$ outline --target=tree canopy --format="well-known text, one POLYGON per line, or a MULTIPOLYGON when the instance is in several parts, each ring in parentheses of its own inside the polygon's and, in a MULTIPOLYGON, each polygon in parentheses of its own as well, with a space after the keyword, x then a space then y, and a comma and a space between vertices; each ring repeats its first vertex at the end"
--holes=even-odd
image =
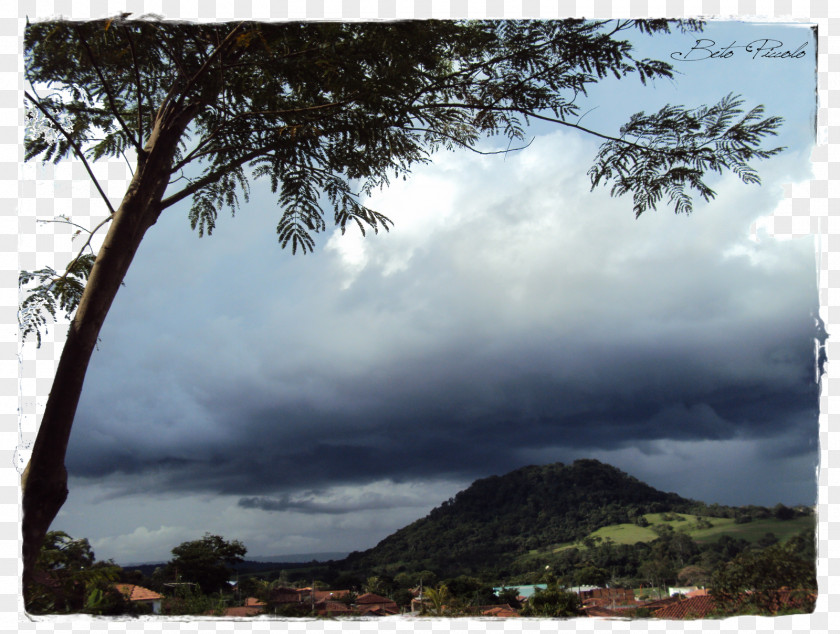
POLYGON ((209 594, 227 587, 227 583, 233 573, 232 565, 242 561, 247 549, 239 540, 226 541, 223 537, 207 533, 201 539, 185 542, 172 549, 173 558, 166 566, 165 574, 177 582, 189 582, 198 584, 202 592, 209 594))
POLYGON ((316 233, 326 230, 328 218, 342 231, 354 224, 362 231, 388 229, 392 222, 380 211, 365 207, 364 195, 430 160, 437 150, 463 148, 479 152, 506 152, 527 146, 527 125, 539 119, 595 135, 605 141, 588 175, 593 188, 611 182, 613 195, 631 194, 636 215, 664 201, 683 213, 693 210, 692 193, 708 201, 715 195, 704 175, 730 169, 747 183, 759 181, 751 162, 781 151, 761 145, 782 123, 778 117, 763 118, 761 105, 745 111, 742 99, 731 95, 693 109, 668 104, 655 114, 638 113, 617 133, 589 130, 579 123, 587 88, 608 77, 634 78, 643 82, 674 76, 668 62, 637 57, 626 35, 631 29, 649 35, 702 28, 700 22, 659 20, 423 21, 380 23, 302 22, 175 23, 152 18, 133 20, 116 18, 85 22, 51 21, 28 24, 24 35, 25 97, 32 125, 25 139, 25 159, 81 161, 109 211, 63 273, 48 268, 21 274, 20 283, 29 292, 21 307, 23 336, 36 335, 46 319, 61 310, 74 315, 24 480, 24 569, 31 570, 46 531, 67 496, 64 456, 89 361, 105 318, 145 234, 165 209, 189 200, 188 220, 200 235, 213 233, 219 212, 248 200, 251 182, 263 177, 277 197, 279 245, 304 253, 314 250, 316 233), (133 166, 132 179, 118 207, 112 204, 89 166, 95 160, 122 156, 133 166), (507 138, 506 149, 489 149, 478 143, 487 136, 507 138), (90 248, 92 236, 105 225, 109 230, 98 253, 90 248))
POLYGON ((130 611, 130 606, 113 584, 117 580, 120 569, 113 561, 97 561, 88 539, 74 539, 63 531, 52 531, 47 534, 42 545, 37 563, 38 577, 28 593, 26 607, 30 612, 42 614, 55 613, 84 612, 111 615, 130 611))
POLYGON ((816 567, 813 539, 806 534, 797 537, 784 544, 776 544, 760 550, 749 549, 723 565, 716 571, 712 579, 712 594, 725 613, 743 613, 750 610, 762 614, 774 614, 787 607, 796 611, 813 611, 817 588, 816 567))

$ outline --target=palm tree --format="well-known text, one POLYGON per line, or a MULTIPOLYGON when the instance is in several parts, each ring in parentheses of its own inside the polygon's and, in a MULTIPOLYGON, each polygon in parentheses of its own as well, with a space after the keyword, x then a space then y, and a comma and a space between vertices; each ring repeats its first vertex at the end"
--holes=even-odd
POLYGON ((450 602, 452 598, 447 586, 444 584, 440 584, 435 588, 427 588, 424 594, 424 598, 432 605, 432 614, 439 616, 443 614, 446 609, 446 603, 450 602))

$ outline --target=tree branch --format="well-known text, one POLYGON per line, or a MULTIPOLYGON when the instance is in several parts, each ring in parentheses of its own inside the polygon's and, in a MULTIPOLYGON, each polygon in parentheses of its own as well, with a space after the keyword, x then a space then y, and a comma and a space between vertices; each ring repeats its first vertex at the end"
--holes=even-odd
POLYGON ((484 151, 478 150, 456 137, 437 131, 426 128, 409 127, 411 128, 403 128, 408 131, 413 131, 426 132, 438 135, 451 140, 461 147, 480 155, 492 155, 505 154, 526 149, 532 144, 535 139, 535 136, 524 146, 513 148, 509 148, 505 150, 491 151, 484 151))
POLYGON ((141 151, 141 140, 135 138, 118 111, 110 85, 104 77, 98 65, 91 49, 80 28, 76 25, 75 30, 79 39, 85 50, 106 94, 111 111, 130 140, 132 140, 136 150, 141 151))
POLYGON ((67 133, 64 129, 48 110, 35 98, 25 90, 25 97, 30 101, 46 116, 68 141, 76 154, 82 162, 92 181, 109 210, 111 214, 115 213, 113 206, 96 178, 86 158, 78 145, 68 132, 67 133))
POLYGON ((139 66, 137 62, 135 46, 131 34, 130 29, 125 28, 126 36, 128 40, 135 72, 135 78, 137 90, 137 107, 138 111, 137 115, 138 137, 138 151, 142 151, 143 141, 143 127, 142 104, 143 99, 142 94, 142 86, 139 66))
POLYGON ((263 146, 243 155, 232 162, 225 165, 224 169, 212 172, 195 181, 180 191, 162 200, 160 204, 160 209, 163 210, 188 197, 202 188, 214 182, 224 175, 252 160, 256 158, 261 154, 269 150, 271 146, 263 146))
POLYGON ((88 228, 78 224, 71 221, 67 218, 63 216, 60 216, 50 220, 38 220, 38 222, 45 224, 66 224, 77 228, 80 232, 83 231, 87 233, 92 233, 88 228))
POLYGON ((205 73, 213 62, 230 46, 237 31, 243 26, 244 22, 240 22, 230 31, 221 44, 217 45, 199 69, 188 81, 183 93, 186 97, 194 85, 205 73))
MULTIPOLYGON (((83 229, 89 233, 89 236, 79 251, 77 255, 66 268, 64 273, 59 277, 53 280, 46 289, 48 290, 66 279, 68 275, 72 272, 76 264, 83 255, 85 250, 89 247, 96 232, 103 226, 112 220, 114 216, 108 216, 97 225, 94 229, 91 230, 83 229)), ((80 226, 73 223, 69 223, 75 226, 80 226)))
MULTIPOLYGON (((159 42, 161 46, 167 54, 170 60, 174 63, 182 77, 186 77, 187 73, 183 64, 183 60, 173 52, 171 48, 167 44, 164 37, 160 37, 159 42)), ((155 30, 160 31, 159 27, 153 22, 148 22, 155 30)))
POLYGON ((638 149, 643 151, 661 154, 670 154, 667 150, 650 147, 646 147, 622 138, 606 135, 573 123, 560 119, 523 110, 513 107, 500 107, 498 106, 490 107, 479 105, 473 105, 456 103, 423 104, 419 107, 425 109, 448 108, 456 108, 468 110, 489 110, 503 112, 518 112, 524 116, 559 124, 573 128, 608 141, 612 141, 624 144, 638 149))
MULTIPOLYGON (((327 108, 343 106, 352 103, 352 98, 344 101, 299 108, 284 110, 253 112, 245 112, 233 115, 213 130, 210 134, 203 138, 198 145, 171 169, 172 173, 178 171, 197 158, 210 153, 214 153, 218 150, 206 151, 198 151, 207 146, 212 139, 219 136, 225 128, 232 124, 235 120, 252 117, 269 116, 276 116, 292 114, 299 114, 319 111, 327 108)), ((290 126, 282 126, 282 130, 290 126)))

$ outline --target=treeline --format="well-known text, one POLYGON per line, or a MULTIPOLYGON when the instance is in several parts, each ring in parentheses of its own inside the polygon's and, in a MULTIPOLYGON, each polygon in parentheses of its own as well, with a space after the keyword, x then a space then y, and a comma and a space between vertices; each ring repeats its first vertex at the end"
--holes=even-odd
MULTIPOLYGON (((381 594, 405 606, 407 589, 427 575, 429 583, 446 586, 452 600, 463 606, 491 603, 493 585, 538 583, 548 566, 553 579, 563 586, 598 585, 650 588, 652 593, 671 585, 721 585, 724 574, 748 563, 749 569, 766 570, 775 584, 784 576, 788 587, 815 588, 814 526, 790 539, 781 540, 769 532, 756 540, 762 528, 751 528, 753 542, 727 534, 710 543, 696 543, 680 523, 690 522, 690 530, 713 528, 709 518, 731 518, 737 525, 762 520, 790 520, 814 514, 809 507, 731 507, 704 503, 657 490, 613 467, 594 460, 579 460, 570 465, 558 464, 520 469, 504 476, 481 479, 416 522, 393 534, 374 548, 339 561, 288 565, 244 562, 245 545, 213 535, 174 547, 172 560, 153 569, 120 570, 113 562, 95 562, 86 540, 75 540, 58 533, 46 544, 38 564, 41 582, 26 590, 27 606, 40 613, 86 610, 97 614, 125 608, 110 589, 116 581, 138 584, 170 596, 170 611, 208 609, 207 597, 216 594, 221 602, 232 578, 239 577, 241 592, 263 592, 267 585, 312 586, 381 594), (589 537, 595 530, 617 524, 637 524, 657 533, 654 540, 627 544, 589 537), (658 523, 651 525, 651 514, 658 514, 658 523)), ((787 523, 779 535, 790 536, 792 525, 787 523)), ((748 579, 743 574, 732 579, 748 579)))
POLYGON ((771 533, 753 543, 727 535, 703 545, 665 523, 653 527, 659 537, 648 543, 618 544, 608 539, 586 538, 577 546, 515 562, 502 571, 488 564, 479 574, 459 573, 451 576, 431 569, 412 571, 400 564, 398 573, 347 570, 342 561, 240 575, 235 586, 229 584, 246 550, 240 542, 211 535, 173 548, 173 558, 148 576, 137 570, 123 570, 110 561, 97 563, 86 539, 73 539, 62 533, 51 533, 39 561, 39 578, 34 587, 26 588, 27 611, 42 614, 83 612, 101 615, 140 615, 151 609, 131 602, 115 588, 118 583, 133 583, 163 594, 163 614, 222 614, 227 607, 243 605, 246 598, 255 597, 265 603, 267 612, 288 616, 308 616, 314 607, 307 602, 291 605, 276 604, 275 590, 290 587, 348 591, 340 600, 350 602, 364 592, 391 598, 401 609, 408 610, 419 586, 431 602, 422 609, 452 616, 472 613, 480 606, 503 604, 519 609, 518 594, 511 586, 548 582, 550 590, 525 609, 539 616, 572 616, 579 608, 562 589, 582 585, 643 588, 640 599, 655 599, 666 595, 668 586, 702 586, 710 588, 724 613, 779 614, 778 593, 785 589, 801 595, 796 611, 812 609, 816 591, 815 531, 809 528, 782 543, 771 533))
MULTIPOLYGON (((430 569, 411 571, 399 561, 372 571, 348 571, 341 568, 342 562, 333 562, 317 571, 312 570, 309 580, 298 579, 297 584, 311 585, 312 581, 324 587, 372 592, 392 599, 405 609, 409 606, 412 591, 422 582, 424 587, 444 594, 448 615, 469 614, 473 607, 503 603, 520 608, 513 586, 544 583, 554 590, 540 599, 547 602, 535 615, 571 616, 579 609, 564 602, 568 597, 555 589, 588 585, 643 589, 639 598, 652 600, 667 596, 667 588, 675 586, 696 586, 709 588, 720 601, 719 615, 742 613, 775 614, 780 610, 772 603, 781 589, 787 588, 805 596, 794 611, 812 610, 817 586, 816 569, 815 531, 808 529, 783 542, 770 533, 754 542, 726 535, 708 543, 698 544, 686 534, 666 525, 657 525, 658 538, 648 543, 618 544, 608 539, 588 538, 578 546, 530 559, 521 559, 499 568, 488 563, 480 572, 449 574, 430 569)), ((281 583, 290 583, 293 571, 286 571, 281 583)), ((529 609, 536 610, 536 602, 529 609)))
MULTIPOLYGON (((708 586, 717 572, 744 553, 762 552, 770 548, 783 546, 793 559, 809 563, 815 576, 816 555, 814 530, 805 530, 783 544, 770 532, 754 543, 725 534, 715 541, 699 544, 683 532, 675 531, 671 526, 663 524, 653 528, 660 535, 654 541, 631 544, 618 544, 609 539, 589 538, 579 547, 566 548, 554 553, 541 554, 539 561, 548 565, 561 582, 571 586, 584 585, 663 588, 669 586, 708 586)), ((534 583, 540 574, 532 561, 530 566, 526 560, 512 564, 507 571, 511 583, 534 583)))

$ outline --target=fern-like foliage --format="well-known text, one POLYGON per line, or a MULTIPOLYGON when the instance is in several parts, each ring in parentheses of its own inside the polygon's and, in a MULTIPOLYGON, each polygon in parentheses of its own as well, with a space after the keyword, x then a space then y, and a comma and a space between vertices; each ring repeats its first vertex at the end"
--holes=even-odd
POLYGON ((42 342, 41 331, 47 327, 49 321, 55 321, 59 310, 69 315, 75 312, 81 300, 85 285, 95 260, 95 254, 85 253, 75 259, 64 274, 60 274, 49 266, 36 271, 22 271, 19 275, 19 288, 27 294, 19 308, 19 320, 23 341, 33 335, 39 348, 42 342))
POLYGON ((716 194, 703 180, 704 174, 731 171, 746 183, 760 183, 759 175, 748 161, 767 158, 783 151, 782 147, 764 149, 761 145, 765 137, 775 135, 783 120, 778 117, 763 118, 763 107, 757 106, 744 113, 742 99, 730 94, 714 105, 691 109, 668 105, 652 115, 637 113, 621 128, 620 137, 603 144, 589 173, 593 188, 612 180, 611 196, 632 194, 634 211, 637 217, 666 198, 677 213, 690 213, 693 209, 692 190, 708 203, 716 194))

